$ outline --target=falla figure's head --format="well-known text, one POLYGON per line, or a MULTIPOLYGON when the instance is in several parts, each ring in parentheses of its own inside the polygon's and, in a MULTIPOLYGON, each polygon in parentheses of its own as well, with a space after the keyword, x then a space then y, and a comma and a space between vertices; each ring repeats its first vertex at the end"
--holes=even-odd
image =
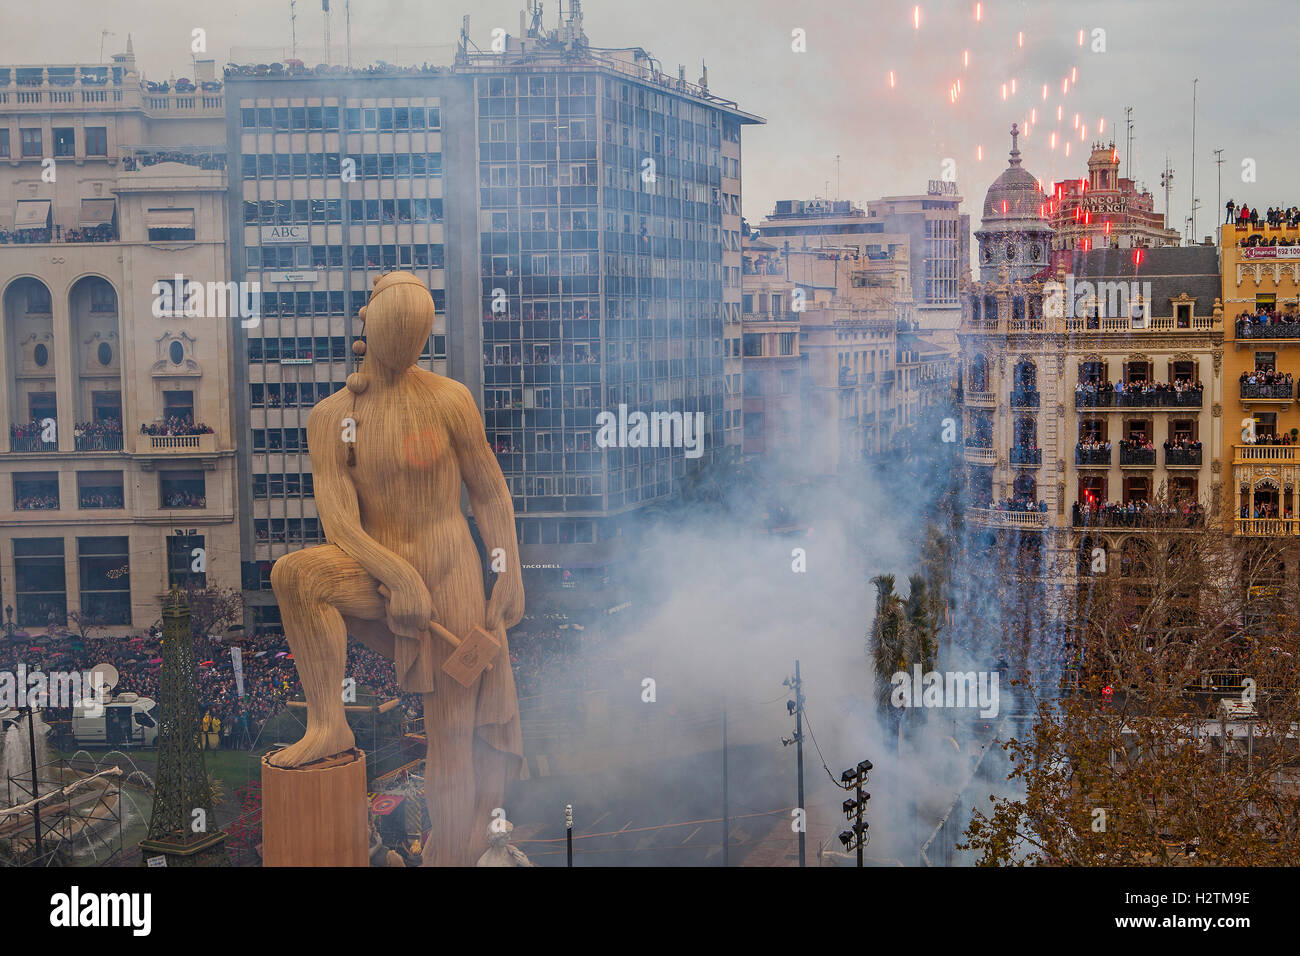
MULTIPOLYGON (((375 370, 381 377, 390 378, 415 365, 432 332, 436 312, 431 293, 420 279, 408 272, 392 272, 377 277, 367 305, 361 309, 359 314, 364 323, 365 341, 353 343, 354 353, 365 358, 365 366, 374 363, 375 370)), ((355 392, 364 391, 368 377, 361 372, 355 372, 349 377, 348 388, 355 392)))

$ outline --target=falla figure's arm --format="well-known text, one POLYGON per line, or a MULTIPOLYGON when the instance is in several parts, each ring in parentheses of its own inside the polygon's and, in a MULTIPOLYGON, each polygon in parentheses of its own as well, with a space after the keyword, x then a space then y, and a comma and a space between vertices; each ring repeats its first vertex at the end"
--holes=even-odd
POLYGON ((512 498, 494 454, 487 441, 482 418, 470 392, 462 383, 446 378, 445 385, 449 399, 449 428, 452 444, 473 512, 491 564, 493 552, 499 548, 504 554, 504 570, 498 574, 487 606, 486 625, 489 630, 500 624, 508 628, 516 625, 524 613, 524 593, 512 498))
POLYGON ((329 413, 323 405, 317 405, 310 413, 307 426, 308 449, 312 463, 315 497, 319 517, 327 540, 356 561, 389 592, 389 626, 395 632, 412 638, 427 630, 431 614, 431 600, 426 586, 415 567, 399 555, 381 544, 365 531, 361 524, 357 494, 344 464, 345 446, 342 438, 343 420, 329 413))

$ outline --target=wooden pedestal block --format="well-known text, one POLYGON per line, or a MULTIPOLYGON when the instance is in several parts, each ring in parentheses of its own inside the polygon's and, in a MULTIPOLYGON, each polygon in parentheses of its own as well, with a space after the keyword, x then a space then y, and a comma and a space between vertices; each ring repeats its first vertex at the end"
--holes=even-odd
POLYGON ((300 768, 287 769, 272 766, 262 757, 262 799, 263 865, 269 867, 300 866, 321 867, 368 866, 369 832, 365 752, 355 749, 300 768))

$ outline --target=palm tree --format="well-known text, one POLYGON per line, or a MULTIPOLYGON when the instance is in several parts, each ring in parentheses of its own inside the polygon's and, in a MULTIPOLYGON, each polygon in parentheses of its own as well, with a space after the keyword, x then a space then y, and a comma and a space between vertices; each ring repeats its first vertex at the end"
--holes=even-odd
POLYGON ((925 577, 919 574, 909 576, 909 594, 904 607, 906 626, 905 647, 909 665, 920 664, 923 673, 933 670, 935 665, 937 625, 933 605, 925 577))
POLYGON ((891 680, 894 674, 906 668, 904 641, 905 635, 902 599, 894 592, 895 576, 891 574, 882 574, 870 579, 877 592, 875 617, 869 637, 868 646, 876 679, 877 706, 883 712, 890 711, 891 680))

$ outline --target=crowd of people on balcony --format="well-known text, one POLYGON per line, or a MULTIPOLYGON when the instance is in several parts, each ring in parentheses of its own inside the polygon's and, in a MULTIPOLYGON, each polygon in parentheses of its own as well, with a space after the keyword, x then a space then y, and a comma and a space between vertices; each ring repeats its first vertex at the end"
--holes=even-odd
POLYGON ((177 163, 197 167, 204 170, 225 170, 227 158, 223 155, 204 153, 194 153, 182 151, 154 151, 152 152, 136 152, 135 154, 123 156, 122 163, 124 171, 136 171, 162 163, 177 163))
POLYGON ((102 223, 93 227, 65 228, 58 225, 51 228, 24 228, 9 230, 0 229, 0 244, 94 243, 115 241, 116 237, 112 224, 102 223))
POLYGON ((29 494, 15 497, 15 510, 59 510, 59 500, 57 494, 29 494))
POLYGON ((1300 444, 1300 439, 1288 432, 1284 432, 1280 435, 1272 432, 1258 432, 1252 436, 1248 435, 1244 438, 1242 443, 1247 445, 1270 446, 1287 446, 1300 444))
POLYGON ((1292 398, 1294 385, 1291 373, 1278 373, 1271 366, 1258 369, 1243 371, 1240 377, 1240 393, 1242 398, 1254 397, 1267 398, 1271 397, 1284 398, 1292 398))
POLYGON ((1112 444, 1108 441, 1100 441, 1090 438, 1083 438, 1078 442, 1076 447, 1078 451, 1085 454, 1092 453, 1104 453, 1108 456, 1112 450, 1112 444))
POLYGON ((1143 380, 1128 382, 1121 380, 1113 383, 1090 380, 1076 385, 1076 406, 1104 406, 1113 405, 1146 406, 1199 404, 1203 391, 1203 384, 1199 379, 1194 381, 1178 379, 1168 383, 1143 380))
POLYGON ((167 492, 163 497, 163 506, 171 508, 206 508, 206 499, 204 495, 182 490, 167 492))
POLYGON ((151 436, 189 436, 215 433, 213 428, 202 422, 195 423, 187 417, 180 417, 172 416, 165 419, 161 424, 155 423, 141 424, 141 434, 151 436))
POLYGON ((1235 224, 1240 227, 1247 226, 1255 228, 1262 224, 1269 227, 1295 229, 1300 223, 1300 207, 1294 206, 1286 208, 1269 206, 1262 214, 1258 207, 1252 208, 1245 203, 1238 206, 1230 198, 1225 205, 1225 224, 1235 224))
POLYGON ((493 443, 493 449, 496 454, 507 454, 514 453, 515 449, 513 444, 509 439, 499 438, 493 443))
POLYGON ((124 504, 123 491, 114 489, 107 489, 96 491, 82 491, 79 495, 79 507, 85 509, 114 508, 122 508, 124 504))
POLYGON ((1133 438, 1120 439, 1119 446, 1122 452, 1147 451, 1154 451, 1154 444, 1142 433, 1137 433, 1133 438))
POLYGON ((1202 451, 1202 443, 1187 436, 1179 436, 1174 438, 1166 440, 1163 445, 1166 452, 1173 450, 1202 451))
POLYGON ((1282 518, 1289 519, 1293 517, 1292 509, 1288 506, 1279 514, 1279 508, 1275 503, 1261 502, 1256 504, 1253 510, 1249 505, 1244 505, 1240 508, 1239 515, 1240 519, 1275 519, 1282 518))
POLYGON ((1204 513, 1199 502, 1192 499, 1187 499, 1173 503, 1154 504, 1146 499, 1132 499, 1127 502, 1075 502, 1072 507, 1073 526, 1122 526, 1127 527, 1153 524, 1163 519, 1175 519, 1190 526, 1199 526, 1204 521, 1204 513))
POLYGON ((1276 337, 1284 332, 1294 334, 1300 322, 1300 311, 1292 310, 1285 312, 1279 312, 1275 309, 1261 306, 1252 311, 1243 311, 1236 317, 1236 336, 1241 337, 1276 337))
POLYGON ((122 446, 122 423, 120 419, 105 419, 97 421, 78 422, 74 427, 74 436, 78 448, 82 450, 119 450, 122 446))
POLYGON ((1007 512, 1036 513, 1047 513, 1047 503, 1042 500, 1035 501, 1032 495, 1017 495, 1010 497, 1005 497, 999 502, 991 506, 991 510, 995 510, 1007 512))
POLYGON ((46 431, 46 426, 41 422, 33 420, 25 425, 10 425, 10 434, 11 440, 33 444, 43 443, 52 447, 58 443, 52 441, 46 442, 44 438, 46 431))

